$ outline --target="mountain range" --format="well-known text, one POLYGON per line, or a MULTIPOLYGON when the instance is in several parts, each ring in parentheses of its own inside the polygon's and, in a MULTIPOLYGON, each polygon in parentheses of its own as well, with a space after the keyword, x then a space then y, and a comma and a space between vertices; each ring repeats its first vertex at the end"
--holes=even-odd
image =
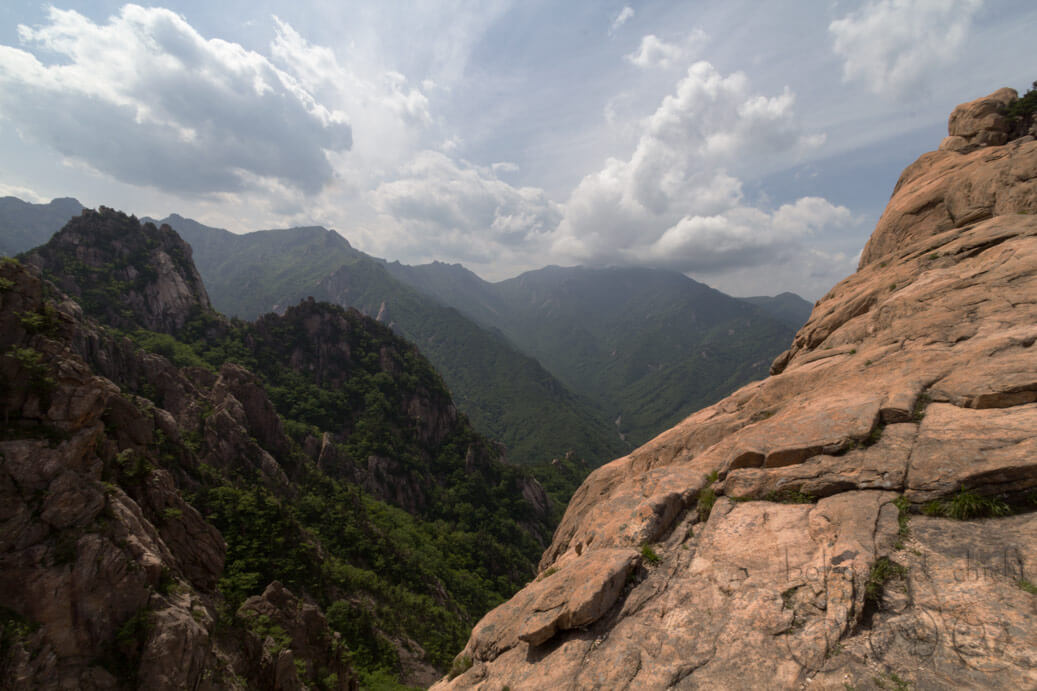
MULTIPOLYGON (((437 263, 409 266, 372 257, 352 247, 340 234, 317 226, 234 234, 173 214, 160 221, 175 229, 194 249, 194 259, 215 307, 226 314, 250 320, 268 311, 280 311, 308 296, 355 308, 386 323, 417 345, 444 377, 460 408, 480 431, 505 443, 509 460, 522 464, 542 464, 570 453, 592 467, 629 451, 701 406, 713 402, 745 382, 764 376, 769 363, 808 315, 812 305, 795 295, 735 299, 673 271, 625 268, 549 267, 497 283, 486 282, 462 266, 437 263)), ((43 242, 58 228, 57 213, 79 205, 73 200, 56 200, 48 205, 34 205, 6 197, 0 205, 0 236, 17 252, 43 242)))
POLYGON ((503 462, 500 444, 479 435, 456 407, 442 379, 412 343, 358 311, 309 299, 249 322, 228 319, 213 309, 188 245, 173 231, 103 207, 77 215, 46 243, 17 258, 0 259, 0 507, 0 667, 15 686, 101 688, 117 686, 194 687, 203 664, 214 687, 254 688, 281 677, 323 688, 355 688, 355 672, 371 686, 380 679, 427 683, 443 672, 476 618, 527 580, 556 520, 549 498, 528 470, 503 462), (92 623, 73 639, 50 643, 78 615, 92 623), (183 656, 164 654, 167 645, 177 645, 183 656), (288 644, 296 651, 287 660, 278 657, 288 644))
POLYGON ((84 207, 77 200, 70 198, 57 198, 46 204, 29 203, 15 197, 0 197, 0 255, 11 256, 43 244, 71 218, 78 215, 84 207))
MULTIPOLYGON (((624 437, 639 445, 696 409, 718 399, 745 382, 764 377, 777 345, 790 337, 796 329, 781 317, 767 313, 776 306, 788 306, 789 298, 750 301, 733 298, 676 272, 639 268, 548 267, 497 283, 487 283, 460 266, 437 263, 414 267, 394 263, 387 266, 395 276, 452 305, 482 325, 501 332, 522 351, 531 354, 568 387, 590 400, 599 401, 624 437)), ((811 306, 802 299, 790 296, 804 321, 811 306)))

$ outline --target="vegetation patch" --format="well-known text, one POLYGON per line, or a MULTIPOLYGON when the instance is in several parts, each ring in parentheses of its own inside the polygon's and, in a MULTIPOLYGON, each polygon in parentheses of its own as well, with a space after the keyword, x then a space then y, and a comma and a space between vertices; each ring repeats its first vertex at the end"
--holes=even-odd
POLYGON ((468 655, 460 655, 455 658, 451 666, 448 674, 448 678, 452 679, 468 671, 473 665, 473 659, 468 655))
POLYGON ((707 521, 717 498, 716 492, 712 486, 719 479, 719 472, 715 470, 706 477, 706 484, 699 494, 697 504, 697 508, 698 520, 703 523, 707 521))
POLYGON ((1034 81, 1030 89, 1023 96, 1009 104, 1005 110, 1005 115, 1013 120, 1013 124, 1017 135, 1021 137, 1034 121, 1034 114, 1037 113, 1037 81, 1034 81))
POLYGON ((927 393, 921 393, 916 400, 912 412, 912 419, 917 422, 922 420, 924 417, 926 409, 932 400, 931 396, 927 393))
POLYGON ((137 329, 126 335, 139 347, 143 350, 163 356, 178 367, 199 367, 211 370, 216 370, 211 364, 201 357, 189 346, 177 340, 171 335, 141 329, 137 329))
POLYGON ((875 445, 881 438, 886 426, 885 423, 880 423, 873 427, 868 437, 862 441, 863 446, 868 447, 875 445))
POLYGON ((911 683, 903 679, 893 672, 889 672, 883 677, 878 676, 874 677, 874 681, 877 686, 882 689, 889 689, 893 691, 907 691, 912 687, 911 683))
POLYGON ((13 347, 5 354, 16 360, 28 376, 30 388, 41 395, 49 394, 57 384, 51 375, 51 369, 42 353, 31 347, 13 347))
POLYGON ((786 504, 809 504, 817 502, 817 497, 807 494, 795 489, 787 488, 770 492, 763 497, 763 501, 786 504))
POLYGON ((288 633, 278 624, 272 621, 268 615, 246 610, 242 617, 248 628, 263 641, 268 637, 274 642, 274 651, 279 652, 290 647, 292 642, 288 633))
POLYGON ((907 575, 907 568, 885 557, 881 557, 873 563, 865 589, 865 599, 875 604, 880 601, 887 582, 893 579, 904 579, 907 575))
POLYGON ((140 658, 153 624, 150 618, 149 612, 146 608, 142 608, 123 623, 117 631, 113 645, 106 652, 100 661, 103 666, 118 679, 135 684, 140 658))
POLYGON ((57 333, 59 326, 59 319, 57 311, 50 302, 46 302, 36 311, 27 311, 18 314, 21 326, 30 334, 42 334, 48 336, 53 336, 57 333))
POLYGON ((893 547, 896 549, 903 549, 905 540, 910 536, 910 532, 909 521, 911 504, 906 496, 901 495, 893 502, 898 510, 898 527, 897 540, 893 547))
POLYGON ((661 558, 649 544, 644 544, 641 549, 642 562, 650 565, 656 565, 661 562, 661 558))
POLYGON ((716 491, 711 487, 706 487, 701 490, 698 497, 697 508, 698 518, 700 522, 707 522, 717 497, 716 491))
POLYGON ((5 607, 0 607, 0 664, 8 651, 13 645, 24 644, 31 635, 39 628, 38 624, 5 607))
POLYGON ((1011 509, 1007 503, 995 497, 986 497, 965 489, 961 487, 957 493, 947 500, 937 500, 927 503, 923 509, 924 514, 931 516, 940 516, 960 520, 968 520, 976 518, 1006 516, 1012 513, 1011 509))

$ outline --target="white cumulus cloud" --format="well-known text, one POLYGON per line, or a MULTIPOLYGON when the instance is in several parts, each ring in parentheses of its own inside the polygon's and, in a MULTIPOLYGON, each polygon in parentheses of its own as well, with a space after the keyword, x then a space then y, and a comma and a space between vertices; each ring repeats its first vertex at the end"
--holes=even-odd
POLYGON ((351 165, 338 166, 338 170, 359 187, 365 184, 359 179, 368 177, 371 173, 389 169, 407 160, 418 147, 418 139, 432 120, 429 100, 423 89, 411 84, 405 75, 390 69, 368 69, 362 73, 355 65, 342 62, 330 48, 310 43, 290 25, 275 17, 275 37, 271 45, 271 59, 278 67, 295 76, 301 86, 319 100, 349 114, 355 142, 350 157, 351 165))
POLYGON ((736 206, 713 216, 686 216, 669 228, 651 245, 638 251, 639 258, 652 264, 673 267, 683 271, 708 274, 722 272, 728 269, 768 263, 784 253, 799 254, 798 242, 826 228, 845 226, 853 222, 852 215, 845 207, 834 205, 820 197, 805 197, 770 212, 743 206, 736 206))
POLYGON ((381 240, 395 246, 421 247, 427 257, 449 256, 477 263, 490 263, 503 258, 506 253, 533 253, 560 221, 562 211, 538 188, 513 186, 499 179, 492 167, 482 167, 455 160, 439 152, 425 150, 418 153, 410 163, 399 170, 392 179, 382 183, 371 193, 371 203, 383 216, 384 231, 393 236, 381 240))
POLYGON ((335 174, 326 154, 348 150, 352 144, 352 130, 345 113, 316 98, 298 76, 275 66, 264 56, 227 41, 204 38, 180 16, 168 10, 127 5, 101 25, 76 12, 49 8, 45 25, 35 27, 19 26, 18 33, 24 49, 0 45, 0 115, 24 137, 45 144, 62 154, 124 182, 185 194, 205 194, 242 191, 250 177, 272 180, 315 195, 335 174), (45 63, 32 50, 49 59, 45 63))
POLYGON ((803 198, 773 210, 754 208, 745 201, 740 175, 776 159, 792 160, 823 143, 823 135, 802 132, 794 113, 795 95, 787 88, 773 97, 753 93, 743 73, 722 74, 706 61, 693 64, 671 94, 665 97, 655 112, 643 120, 637 145, 628 159, 610 158, 602 169, 583 178, 565 205, 565 215, 554 237, 553 250, 570 261, 597 264, 647 263, 688 272, 713 272, 775 261, 779 254, 794 251, 797 243, 816 231, 851 221, 849 210, 820 198, 803 198))
POLYGON ((700 29, 695 29, 681 42, 669 43, 652 34, 644 36, 637 50, 625 56, 625 60, 638 67, 644 69, 656 68, 667 69, 682 62, 686 62, 699 51, 708 39, 708 35, 700 29))
POLYGON ((843 81, 862 81, 873 93, 900 97, 923 88, 929 79, 943 79, 941 69, 952 63, 969 33, 973 17, 982 6, 982 0, 873 0, 860 9, 832 22, 829 27, 835 52, 844 60, 843 81))

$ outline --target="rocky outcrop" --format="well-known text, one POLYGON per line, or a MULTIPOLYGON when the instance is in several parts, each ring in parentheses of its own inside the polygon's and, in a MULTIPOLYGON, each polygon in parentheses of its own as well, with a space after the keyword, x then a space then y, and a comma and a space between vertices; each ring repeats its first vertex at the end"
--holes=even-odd
MULTIPOLYGON (((262 473, 262 465, 249 465, 254 458, 269 458, 268 481, 285 491, 284 472, 253 437, 267 435, 268 445, 288 444, 276 427, 258 428, 272 409, 261 391, 234 365, 191 381, 164 358, 142 352, 106 335, 69 300, 48 301, 37 269, 4 259, 0 265, 0 672, 0 688, 143 688, 156 689, 257 687, 266 674, 261 655, 252 656, 247 638, 234 637, 234 623, 216 625, 221 600, 216 581, 223 575, 226 547, 223 537, 183 496, 173 472, 183 481, 202 464, 262 473), (121 385, 95 373, 85 358, 96 356, 121 377, 121 385), (127 390, 147 386, 156 399, 168 401, 171 411, 127 390)), ((312 639, 296 656, 302 664, 337 671, 333 688, 350 688, 356 681, 331 637, 319 656, 312 639)), ((293 629, 328 636, 326 626, 293 629)))
POLYGON ((1013 128, 1011 120, 1005 113, 1006 106, 1018 99, 1018 93, 1012 88, 1002 88, 992 94, 958 106, 950 115, 948 123, 948 137, 944 139, 939 148, 943 151, 956 151, 963 152, 967 149, 985 146, 1000 146, 1008 141, 1013 128))
POLYGON ((0 297, 0 319, 5 325, 0 340, 5 428, 0 453, 3 464, 0 503, 4 508, 0 532, 0 606, 17 619, 32 623, 8 663, 7 676, 14 688, 49 687, 110 688, 117 684, 111 670, 130 667, 143 679, 166 678, 166 689, 197 679, 208 651, 208 632, 192 623, 191 609, 213 593, 216 575, 223 569, 223 538, 181 499, 164 471, 148 468, 146 453, 132 445, 121 448, 110 426, 118 419, 130 430, 153 429, 152 416, 128 403, 113 382, 93 375, 85 363, 68 351, 60 335, 74 327, 72 316, 45 310, 39 278, 11 262, 0 269, 9 288, 0 297), (150 643, 161 638, 175 639, 191 663, 148 654, 150 643), (111 480, 122 474, 135 475, 142 495, 135 499, 111 480), (150 510, 162 510, 167 520, 160 530, 150 510), (182 597, 172 592, 178 582, 186 585, 182 597), (44 321, 25 317, 39 314, 44 321))
MULTIPOLYGON (((353 309, 345 309, 309 298, 279 315, 265 315, 256 321, 252 337, 258 350, 275 355, 289 367, 307 375, 320 385, 336 389, 345 388, 358 370, 368 369, 389 377, 400 375, 407 367, 406 360, 420 357, 416 347, 396 337, 389 328, 371 321, 353 309), (361 362, 359 357, 369 357, 368 348, 377 350, 377 360, 361 362), (294 337, 287 342, 283 337, 284 330, 290 330, 294 337)), ((392 413, 407 421, 405 433, 425 445, 437 445, 458 428, 459 416, 442 381, 428 368, 429 376, 421 378, 408 390, 400 390, 390 402, 392 413)), ((343 431, 349 431, 352 421, 342 420, 343 431)))
POLYGON ((1037 143, 1030 137, 1000 138, 999 106, 1015 94, 1004 90, 954 111, 951 135, 970 138, 966 147, 927 153, 905 171, 854 273, 821 299, 789 350, 775 361, 770 378, 746 386, 631 453, 593 472, 578 490, 541 561, 539 578, 479 622, 453 670, 436 688, 866 688, 907 683, 921 688, 1037 686, 1037 446, 1037 301, 1037 143))
POLYGON ((279 691, 300 691, 309 687, 305 680, 319 680, 322 686, 357 689, 357 682, 348 683, 352 676, 348 651, 338 635, 330 630, 323 614, 317 606, 300 600, 280 583, 274 580, 261 595, 249 598, 239 607, 238 616, 249 626, 250 652, 257 659, 252 663, 260 669, 262 682, 257 688, 279 691))
POLYGON ((1007 142, 1012 123, 1002 114, 1005 104, 1017 98, 1013 89, 1002 89, 987 97, 959 106, 951 116, 949 137, 942 143, 939 150, 925 154, 905 169, 897 183, 890 201, 861 256, 860 268, 884 259, 915 241, 925 241, 945 231, 956 229, 996 216, 1037 213, 1037 141, 1029 135, 1007 142))
POLYGON ((123 329, 141 328, 173 334, 199 311, 211 312, 211 305, 202 280, 192 261, 192 249, 167 225, 141 224, 136 218, 101 206, 97 211, 86 209, 67 223, 48 243, 26 254, 25 261, 41 268, 56 281, 59 289, 76 298, 90 316, 123 329))

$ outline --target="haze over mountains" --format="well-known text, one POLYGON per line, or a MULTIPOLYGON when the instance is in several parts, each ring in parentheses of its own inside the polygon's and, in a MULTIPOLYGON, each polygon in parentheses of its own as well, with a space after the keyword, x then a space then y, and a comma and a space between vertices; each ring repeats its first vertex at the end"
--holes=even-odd
POLYGON ((78 215, 83 207, 77 200, 70 198, 57 198, 46 204, 33 204, 11 196, 0 197, 0 255, 13 255, 44 243, 72 217, 78 215))
MULTIPOLYGON (((480 431, 505 443, 509 460, 524 464, 545 462, 571 452, 595 466, 646 441, 701 406, 710 404, 748 381, 764 377, 770 363, 809 315, 811 304, 789 293, 775 297, 733 298, 673 271, 627 268, 548 267, 497 283, 487 282, 460 265, 434 263, 413 267, 372 257, 354 248, 340 234, 317 226, 234 234, 174 214, 160 221, 173 227, 190 245, 214 307, 229 315, 251 320, 268 311, 281 311, 308 296, 353 307, 390 325, 417 345, 444 377, 459 406, 480 431)), ((82 206, 69 198, 38 206, 10 197, 0 200, 0 236, 13 253, 42 243, 82 206)))

